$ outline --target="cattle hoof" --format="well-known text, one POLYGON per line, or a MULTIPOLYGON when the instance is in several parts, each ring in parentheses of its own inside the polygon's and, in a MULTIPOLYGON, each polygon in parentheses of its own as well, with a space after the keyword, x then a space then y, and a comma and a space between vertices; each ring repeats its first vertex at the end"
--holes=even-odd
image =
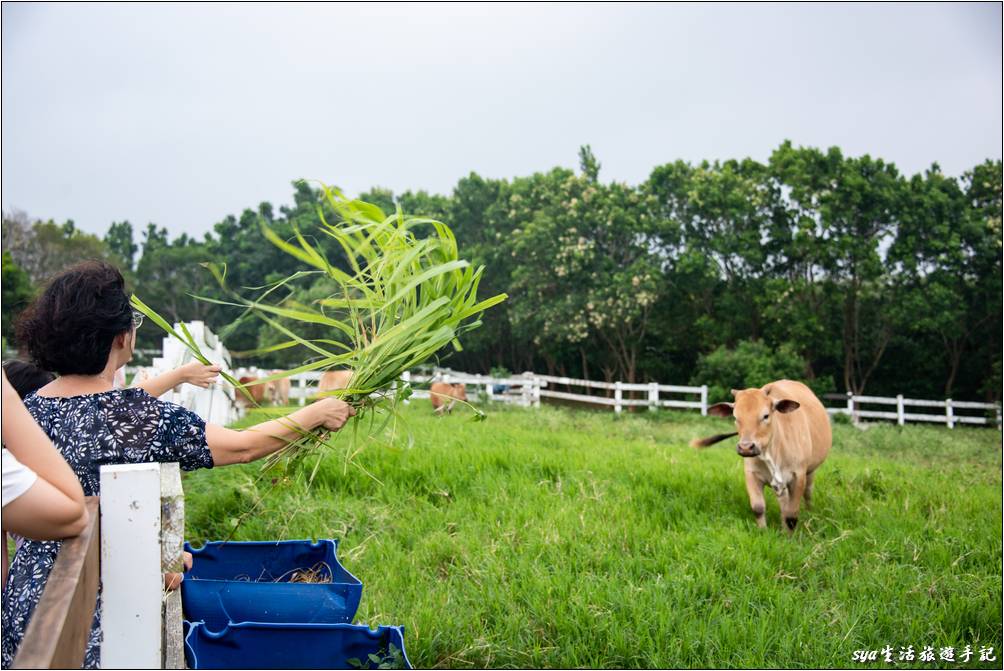
POLYGON ((794 531, 797 525, 798 519, 797 517, 785 517, 784 520, 787 527, 789 531, 794 531))

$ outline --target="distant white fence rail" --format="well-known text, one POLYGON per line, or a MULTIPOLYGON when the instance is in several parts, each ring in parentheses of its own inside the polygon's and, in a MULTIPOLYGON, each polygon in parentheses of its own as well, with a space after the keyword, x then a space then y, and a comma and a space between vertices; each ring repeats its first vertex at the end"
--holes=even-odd
POLYGON ((854 395, 849 392, 844 396, 837 394, 828 394, 823 397, 829 400, 845 399, 846 406, 826 408, 830 414, 841 414, 850 416, 855 423, 863 419, 881 419, 895 421, 900 425, 910 422, 924 422, 944 424, 950 429, 959 424, 986 425, 995 425, 1000 429, 1002 422, 1001 407, 996 404, 961 401, 951 399, 939 400, 907 399, 900 395, 893 397, 882 397, 859 395, 854 395), (908 412, 906 408, 935 408, 942 412, 908 412), (893 410, 866 409, 861 406, 895 406, 893 410), (966 414, 975 410, 983 411, 982 415, 966 414), (992 413, 993 418, 988 417, 992 413))
POLYGON ((708 408, 708 389, 706 385, 698 387, 692 386, 665 385, 654 382, 646 383, 604 382, 556 376, 538 375, 534 377, 549 384, 613 391, 613 396, 604 396, 548 389, 540 392, 543 397, 609 406, 618 414, 626 407, 646 407, 652 411, 661 407, 666 408, 698 409, 705 416, 708 408), (662 393, 681 394, 691 396, 697 395, 699 400, 662 399, 662 393), (624 392, 642 392, 641 397, 627 398, 624 392))
MULTIPOLYGON (((404 373, 403 380, 415 386, 411 399, 429 398, 429 390, 422 387, 433 382, 461 383, 488 400, 526 407, 539 407, 543 398, 611 408, 616 413, 622 413, 625 408, 642 407, 652 410, 666 408, 699 410, 702 415, 707 415, 709 404, 707 385, 697 386, 666 385, 654 382, 646 383, 607 382, 538 374, 528 372, 503 378, 436 368, 432 374, 404 373)), ((910 422, 939 423, 951 428, 964 424, 1002 427, 1001 407, 997 404, 952 400, 934 400, 854 395, 824 394, 823 401, 840 401, 840 405, 826 407, 830 415, 849 415, 854 423, 873 419, 894 421, 901 425, 910 422), (934 412, 923 412, 923 408, 939 410, 934 412)), ((303 405, 316 395, 322 372, 307 372, 291 376, 290 401, 303 405)), ((235 374, 261 377, 273 371, 241 368, 235 374)))

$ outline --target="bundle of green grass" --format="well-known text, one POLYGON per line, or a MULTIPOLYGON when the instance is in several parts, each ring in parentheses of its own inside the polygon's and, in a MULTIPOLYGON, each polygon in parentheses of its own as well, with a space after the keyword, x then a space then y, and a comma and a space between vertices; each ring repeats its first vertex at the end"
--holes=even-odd
MULTIPOLYGON (((266 239, 310 268, 258 289, 263 292, 252 300, 226 287, 226 267, 205 263, 231 300, 197 297, 218 304, 242 307, 244 311, 233 326, 250 317, 262 319, 286 338, 282 342, 256 351, 260 354, 298 346, 308 349, 312 358, 296 368, 256 380, 255 385, 304 372, 340 368, 352 369, 349 387, 331 392, 357 408, 356 424, 367 414, 381 410, 392 414, 396 405, 410 394, 409 386, 400 383, 402 373, 426 362, 448 345, 460 351, 460 336, 480 326, 482 312, 507 299, 505 293, 479 300, 477 294, 484 267, 475 268, 460 257, 455 237, 447 224, 430 218, 403 214, 400 208, 389 216, 374 204, 344 197, 338 190, 321 184, 324 199, 338 219, 331 222, 319 205, 317 230, 305 233, 296 228, 292 237, 283 240, 265 221, 260 222, 266 239), (278 291, 303 277, 324 274, 337 289, 309 306, 288 299, 269 302, 278 291), (341 252, 338 265, 326 257, 316 240, 318 234, 332 238, 341 252), (297 333, 297 323, 331 328, 331 338, 305 338, 297 333)), ((134 295, 132 304, 170 334, 182 341, 199 361, 208 362, 186 329, 179 333, 134 295)), ((326 440, 321 436, 306 432, 286 449, 286 453, 326 440)), ((228 373, 224 378, 247 395, 247 391, 228 373)))

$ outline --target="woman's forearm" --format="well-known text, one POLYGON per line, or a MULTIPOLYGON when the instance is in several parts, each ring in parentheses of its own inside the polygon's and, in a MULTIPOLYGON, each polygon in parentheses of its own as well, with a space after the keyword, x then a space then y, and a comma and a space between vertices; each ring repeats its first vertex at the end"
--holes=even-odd
POLYGON ((44 479, 40 477, 26 492, 3 507, 3 529, 37 540, 55 540, 79 535, 87 525, 89 518, 87 509, 83 501, 76 501, 66 495, 44 479))
POLYGON ((207 440, 215 465, 224 465, 236 463, 247 463, 267 456, 277 451, 300 436, 303 431, 312 431, 322 423, 323 415, 317 411, 317 407, 312 405, 296 411, 282 418, 267 421, 243 430, 234 430, 211 424, 206 424, 207 440))
POLYGON ((183 372, 177 368, 139 383, 135 386, 144 390, 151 396, 157 398, 166 393, 183 382, 183 372))

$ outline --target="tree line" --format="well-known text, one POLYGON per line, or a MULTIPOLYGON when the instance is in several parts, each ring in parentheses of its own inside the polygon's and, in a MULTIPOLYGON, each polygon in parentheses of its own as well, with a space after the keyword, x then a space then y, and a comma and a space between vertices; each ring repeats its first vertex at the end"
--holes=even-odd
MULTIPOLYGON (((827 150, 784 143, 764 163, 748 159, 692 163, 677 161, 656 167, 642 185, 602 181, 599 162, 587 145, 580 149, 578 171, 561 167, 513 179, 488 179, 473 173, 459 180, 450 195, 373 188, 359 196, 391 213, 397 208, 443 220, 454 229, 463 257, 486 266, 481 293, 507 292, 510 299, 485 315, 484 324, 441 363, 467 372, 535 371, 593 379, 711 384, 713 401, 730 389, 784 376, 805 380, 817 391, 999 400, 1002 382, 1002 162, 987 160, 957 178, 945 175, 935 163, 921 174, 902 175, 893 164, 871 156, 847 157, 836 147, 827 150)), ((6 212, 3 221, 3 336, 11 341, 11 319, 47 276, 79 258, 100 257, 117 263, 138 295, 168 319, 203 319, 249 362, 272 367, 290 366, 307 356, 293 349, 256 353, 283 338, 261 322, 236 319, 241 310, 198 300, 191 295, 221 297, 220 288, 200 262, 225 263, 230 287, 260 287, 301 270, 297 261, 263 239, 261 221, 283 236, 315 230, 320 217, 334 217, 317 187, 294 181, 291 205, 275 207, 267 201, 217 222, 202 239, 183 234, 173 239, 155 223, 136 230, 129 221, 113 222, 104 237, 83 233, 72 222, 34 221, 22 212, 6 212)), ((308 304, 330 293, 326 280, 309 278, 285 288, 289 304, 308 304)), ((152 328, 140 331, 140 347, 159 347, 161 335, 152 328)), ((340 252, 332 240, 316 239, 334 261, 340 252)), ((318 328, 315 337, 332 337, 318 328)))

